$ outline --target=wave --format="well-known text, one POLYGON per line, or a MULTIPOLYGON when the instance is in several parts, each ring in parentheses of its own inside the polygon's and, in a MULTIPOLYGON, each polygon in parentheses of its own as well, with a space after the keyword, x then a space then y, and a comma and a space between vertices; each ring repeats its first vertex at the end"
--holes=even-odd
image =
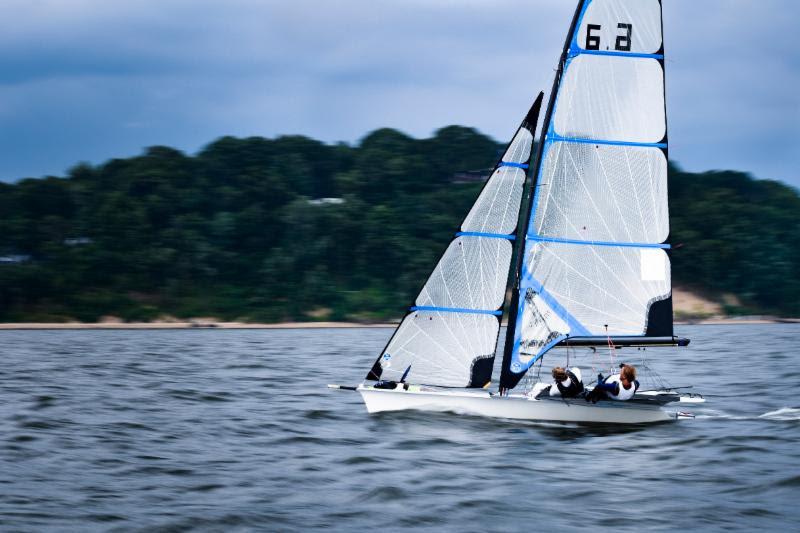
POLYGON ((784 407, 777 410, 768 412, 761 415, 757 418, 767 419, 787 421, 796 420, 800 420, 800 408, 784 407))
POLYGON ((706 408, 701 411, 695 413, 695 419, 716 419, 739 420, 746 420, 752 417, 736 415, 719 410, 709 409, 706 408))
POLYGON ((711 409, 706 409, 696 414, 695 418, 700 419, 720 419, 735 420, 739 421, 744 420, 768 420, 789 421, 800 420, 800 408, 788 407, 782 407, 782 408, 764 413, 760 415, 748 416, 734 414, 723 411, 711 409))

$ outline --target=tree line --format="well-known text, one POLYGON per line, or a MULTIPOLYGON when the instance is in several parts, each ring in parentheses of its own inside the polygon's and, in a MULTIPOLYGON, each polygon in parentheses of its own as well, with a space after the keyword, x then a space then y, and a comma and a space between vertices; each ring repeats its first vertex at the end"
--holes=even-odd
MULTIPOLYGON (((393 129, 375 130, 356 145, 327 144, 303 136, 220 138, 192 156, 166 146, 151 147, 141 155, 97 165, 79 164, 62 177, 30 178, 0 185, 0 321, 94 321, 109 315, 132 321, 151 320, 167 315, 182 318, 203 316, 245 321, 324 320, 373 321, 399 317, 413 299, 482 187, 481 177, 496 160, 504 146, 473 129, 450 125, 426 139, 415 139, 393 129)), ((689 173, 670 165, 671 241, 679 246, 672 253, 674 281, 713 293, 731 292, 739 296, 742 308, 728 310, 800 316, 800 197, 794 189, 777 182, 757 180, 737 171, 689 173)))

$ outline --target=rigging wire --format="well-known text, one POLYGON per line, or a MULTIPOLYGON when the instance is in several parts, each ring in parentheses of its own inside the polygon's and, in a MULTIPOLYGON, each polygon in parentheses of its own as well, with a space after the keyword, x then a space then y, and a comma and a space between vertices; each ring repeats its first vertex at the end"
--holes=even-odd
POLYGON ((646 377, 647 378, 649 387, 654 390, 663 390, 667 391, 676 389, 673 385, 649 365, 646 354, 646 348, 643 347, 638 350, 643 353, 641 362, 642 376, 643 383, 646 377))
POLYGON ((541 382, 541 371, 544 357, 540 357, 536 369, 535 378, 532 372, 526 373, 523 383, 524 383, 524 389, 530 392, 533 388, 535 384, 541 382))

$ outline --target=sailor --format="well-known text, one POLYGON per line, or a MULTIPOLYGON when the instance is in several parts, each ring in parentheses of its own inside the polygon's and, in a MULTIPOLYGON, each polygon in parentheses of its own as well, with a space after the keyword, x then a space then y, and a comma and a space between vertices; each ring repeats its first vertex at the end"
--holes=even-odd
POLYGON ((573 398, 578 396, 583 392, 584 388, 581 378, 581 373, 579 367, 574 367, 567 369, 560 367, 554 367, 551 373, 554 380, 553 384, 539 387, 533 396, 537 398, 548 393, 551 396, 560 396, 563 398, 573 398))
POLYGON ((598 377, 598 382, 594 389, 587 395, 586 400, 595 403, 601 399, 609 399, 623 401, 631 399, 639 387, 639 383, 636 379, 636 370, 634 366, 626 364, 620 364, 620 374, 615 374, 603 379, 602 373, 598 377))

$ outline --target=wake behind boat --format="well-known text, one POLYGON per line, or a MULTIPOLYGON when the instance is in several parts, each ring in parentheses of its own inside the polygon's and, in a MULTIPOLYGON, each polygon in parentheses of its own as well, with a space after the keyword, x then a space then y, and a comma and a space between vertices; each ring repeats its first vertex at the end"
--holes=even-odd
POLYGON ((609 359, 602 364, 592 361, 592 370, 613 369, 619 348, 670 346, 686 346, 690 342, 673 334, 667 191, 667 139, 661 7, 660 0, 580 0, 573 17, 550 95, 536 152, 533 143, 543 97, 541 92, 498 162, 478 198, 415 301, 365 378, 376 383, 357 386, 369 412, 411 409, 462 412, 504 418, 612 423, 647 423, 676 419, 680 413, 666 406, 703 400, 698 396, 679 395, 656 376, 659 385, 626 401, 549 398, 513 391, 536 363, 555 348, 566 348, 566 356, 581 346, 594 355, 606 349, 609 359), (476 390, 490 387, 504 306, 508 322, 498 393, 476 390))

